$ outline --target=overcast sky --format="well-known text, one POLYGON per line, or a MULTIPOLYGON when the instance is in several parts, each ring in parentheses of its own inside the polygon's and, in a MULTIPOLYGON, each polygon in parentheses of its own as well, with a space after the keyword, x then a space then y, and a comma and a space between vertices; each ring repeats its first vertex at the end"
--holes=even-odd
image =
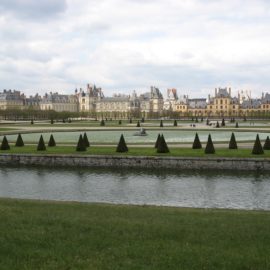
POLYGON ((151 85, 159 87, 164 93, 167 88, 177 88, 179 94, 188 94, 193 97, 207 97, 208 93, 214 94, 214 87, 231 86, 234 94, 240 89, 252 90, 253 97, 260 95, 262 91, 270 91, 270 1, 264 0, 121 0, 0 0, 0 89, 19 89, 27 94, 42 93, 46 91, 57 91, 63 93, 73 93, 75 88, 85 87, 88 82, 103 88, 106 96, 116 92, 131 93, 134 88, 140 93, 148 90, 151 85))

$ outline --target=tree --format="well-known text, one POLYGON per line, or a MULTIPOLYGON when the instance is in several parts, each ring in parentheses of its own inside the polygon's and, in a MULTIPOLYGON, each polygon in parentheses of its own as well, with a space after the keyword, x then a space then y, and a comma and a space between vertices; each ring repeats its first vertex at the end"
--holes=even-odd
POLYGON ((118 123, 120 126, 122 123, 122 121, 120 119, 118 123))
POLYGON ((10 150, 10 147, 7 139, 6 136, 4 136, 2 142, 0 149, 1 150, 10 150))
POLYGON ((221 127, 220 126, 218 121, 217 120, 216 127, 217 128, 221 127))
POLYGON ((239 125, 237 121, 235 127, 235 128, 239 128, 239 125))
POLYGON ((137 127, 140 127, 140 121, 137 122, 137 127))
POLYGON ((46 149, 46 148, 43 137, 41 134, 37 148, 37 151, 45 151, 46 149))
POLYGON ((263 149, 266 150, 270 150, 270 140, 268 135, 267 137, 264 144, 263 149))
POLYGON ((15 146, 18 147, 23 147, 24 146, 24 142, 23 141, 20 133, 19 133, 17 138, 15 146))
POLYGON ((231 136, 229 144, 229 149, 238 149, 237 144, 234 133, 232 133, 231 136))
POLYGON ((225 125, 225 119, 223 117, 221 125, 223 128, 225 125))
POLYGON ((100 123, 100 126, 105 126, 105 122, 103 118, 100 123))
POLYGON ((35 124, 34 123, 33 119, 31 119, 31 125, 35 124))
POLYGON ((198 122, 198 117, 196 117, 195 122, 198 123, 199 121, 198 122))
POLYGON ((163 127, 163 122, 164 121, 160 120, 160 127, 163 127))
POLYGON ((51 124, 54 124, 54 120, 52 118, 51 120, 51 124))
POLYGON ((123 134, 122 133, 117 147, 116 152, 128 152, 128 148, 125 141, 123 134))
POLYGON ((90 145, 86 132, 84 132, 83 138, 85 146, 88 147, 90 147, 90 145))
POLYGON ((258 155, 263 154, 264 154, 264 153, 259 137, 258 133, 256 137, 256 138, 252 152, 252 154, 258 155))
POLYGON ((177 126, 177 122, 178 121, 174 120, 174 124, 172 125, 177 126))
POLYGON ((163 134, 160 136, 160 138, 157 148, 157 153, 168 153, 170 152, 164 137, 163 134))
POLYGON ((132 118, 130 118, 129 121, 130 125, 132 122, 132 118))
POLYGON ((142 117, 141 122, 144 123, 145 121, 144 117, 142 117))
POLYGON ((76 149, 76 151, 86 151, 86 146, 85 146, 83 138, 81 134, 80 134, 76 149))
POLYGON ((192 149, 201 149, 202 147, 198 134, 196 132, 193 144, 192 149))
POLYGON ((207 144, 205 150, 205 154, 213 154, 215 153, 215 149, 211 138, 211 136, 209 133, 207 144))
POLYGON ((50 138, 48 144, 49 147, 55 147, 56 145, 53 135, 51 133, 50 138))
POLYGON ((157 148, 161 137, 159 133, 157 139, 155 143, 155 148, 157 148))
POLYGON ((209 119, 207 117, 206 124, 207 125, 211 124, 210 123, 209 119))

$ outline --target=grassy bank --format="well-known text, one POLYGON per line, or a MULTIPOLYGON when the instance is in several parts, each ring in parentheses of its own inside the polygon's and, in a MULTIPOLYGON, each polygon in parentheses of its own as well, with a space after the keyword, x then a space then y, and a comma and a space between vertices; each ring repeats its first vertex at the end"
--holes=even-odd
POLYGON ((269 229, 270 219, 270 213, 254 211, 205 210, 154 207, 64 203, 41 202, 0 199, 0 269, 156 269, 270 269, 270 233, 269 229))
POLYGON ((133 156, 158 156, 191 157, 237 157, 242 158, 246 157, 248 158, 252 157, 259 158, 270 158, 270 151, 265 151, 264 155, 252 155, 251 153, 252 149, 243 149, 233 150, 222 148, 217 148, 215 154, 205 154, 203 149, 179 148, 171 148, 169 153, 164 154, 160 154, 156 153, 156 149, 153 147, 129 147, 129 152, 125 153, 116 153, 116 147, 106 146, 94 146, 89 148, 84 152, 77 152, 75 146, 65 146, 47 147, 47 151, 37 151, 35 145, 27 145, 23 147, 14 147, 12 144, 10 150, 0 150, 0 154, 5 153, 10 153, 17 154, 15 153, 36 154, 53 154, 82 155, 110 155, 133 156))

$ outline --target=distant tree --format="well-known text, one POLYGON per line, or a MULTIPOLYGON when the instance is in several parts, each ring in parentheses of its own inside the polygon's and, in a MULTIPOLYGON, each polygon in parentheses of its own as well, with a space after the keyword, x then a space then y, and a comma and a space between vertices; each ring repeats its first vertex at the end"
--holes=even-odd
POLYGON ((207 117, 206 124, 207 125, 211 124, 210 123, 209 119, 207 117))
POLYGON ((86 147, 90 147, 90 145, 86 132, 84 132, 83 139, 84 143, 86 147))
POLYGON ((201 118, 201 122, 203 122, 204 118, 202 116, 201 118))
POLYGON ((238 149, 237 144, 234 133, 232 133, 231 136, 229 144, 229 149, 238 149))
POLYGON ((144 123, 145 121, 144 117, 142 117, 141 122, 144 123))
POLYGON ((31 120, 31 125, 35 124, 34 123, 34 120, 32 118, 31 120))
POLYGON ((69 123, 73 122, 72 121, 69 117, 68 122, 69 123))
POLYGON ((102 119, 100 123, 100 126, 105 126, 105 121, 102 119))
POLYGON ((235 127, 235 128, 239 128, 239 125, 237 121, 235 127))
POLYGON ((205 150, 205 154, 213 154, 215 153, 215 149, 211 138, 211 136, 209 133, 207 144, 205 150))
POLYGON ((48 147, 55 147, 56 145, 53 135, 51 133, 50 138, 48 143, 48 147))
POLYGON ((194 121, 194 117, 192 117, 191 119, 192 123, 194 121))
POLYGON ((122 121, 120 119, 118 123, 120 126, 122 123, 122 121))
POLYGON ((17 138, 15 146, 18 147, 23 147, 24 146, 24 142, 23 142, 21 134, 19 133, 17 138))
POLYGON ((247 121, 247 119, 245 115, 243 119, 245 121, 247 121))
POLYGON ((67 121, 64 119, 61 121, 64 123, 67 121))
POLYGON ((54 124, 54 120, 52 118, 51 120, 51 124, 54 124))
POLYGON ((173 126, 177 126, 177 120, 175 118, 173 125, 173 126))
POLYGON ((129 121, 130 125, 132 122, 132 118, 130 118, 129 121))
POLYGON ((138 127, 142 126, 140 125, 140 121, 137 122, 137 127, 138 127))
POLYGON ((256 137, 256 138, 252 152, 252 154, 258 155, 263 154, 264 154, 264 153, 259 137, 258 133, 256 137))
POLYGON ((216 127, 217 128, 221 127, 220 126, 218 121, 217 120, 216 127))
POLYGON ((10 150, 10 147, 7 139, 6 136, 4 136, 1 144, 0 150, 10 150))
POLYGON ((76 149, 76 151, 86 151, 86 146, 85 146, 83 138, 81 134, 80 134, 76 149))
POLYGON ((221 125, 223 128, 225 125, 225 119, 223 117, 221 125))
POLYGON ((200 122, 198 121, 198 117, 196 117, 195 120, 196 123, 200 122))
POLYGON ((160 120, 160 127, 163 127, 163 122, 164 121, 160 120))
POLYGON ((128 152, 128 148, 125 141, 123 134, 122 133, 117 147, 116 152, 128 152))
POLYGON ((43 137, 41 134, 37 148, 37 151, 45 151, 46 149, 46 148, 43 137))
POLYGON ((164 137, 163 134, 160 136, 160 138, 157 148, 157 153, 166 153, 170 152, 164 137))
POLYGON ((193 144, 192 149, 201 149, 202 147, 198 134, 196 132, 195 137, 193 144))
POLYGON ((270 140, 268 135, 267 137, 264 144, 263 149, 266 150, 270 150, 270 140))
POLYGON ((155 148, 157 148, 161 137, 159 133, 155 143, 155 148))

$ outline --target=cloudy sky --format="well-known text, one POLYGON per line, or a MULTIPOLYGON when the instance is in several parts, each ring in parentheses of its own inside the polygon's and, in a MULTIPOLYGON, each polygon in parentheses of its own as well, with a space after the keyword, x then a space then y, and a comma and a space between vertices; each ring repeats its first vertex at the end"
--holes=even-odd
POLYGON ((150 85, 158 86, 164 93, 167 88, 177 87, 179 94, 188 94, 194 97, 206 97, 208 93, 213 93, 215 87, 231 86, 234 93, 240 89, 252 90, 253 96, 260 95, 262 91, 270 91, 270 1, 264 0, 119 0, 0 0, 0 89, 19 89, 28 94, 43 93, 47 90, 72 94, 75 88, 84 87, 88 82, 103 87, 106 96, 116 92, 129 93, 134 89, 141 93, 149 89, 150 85))

